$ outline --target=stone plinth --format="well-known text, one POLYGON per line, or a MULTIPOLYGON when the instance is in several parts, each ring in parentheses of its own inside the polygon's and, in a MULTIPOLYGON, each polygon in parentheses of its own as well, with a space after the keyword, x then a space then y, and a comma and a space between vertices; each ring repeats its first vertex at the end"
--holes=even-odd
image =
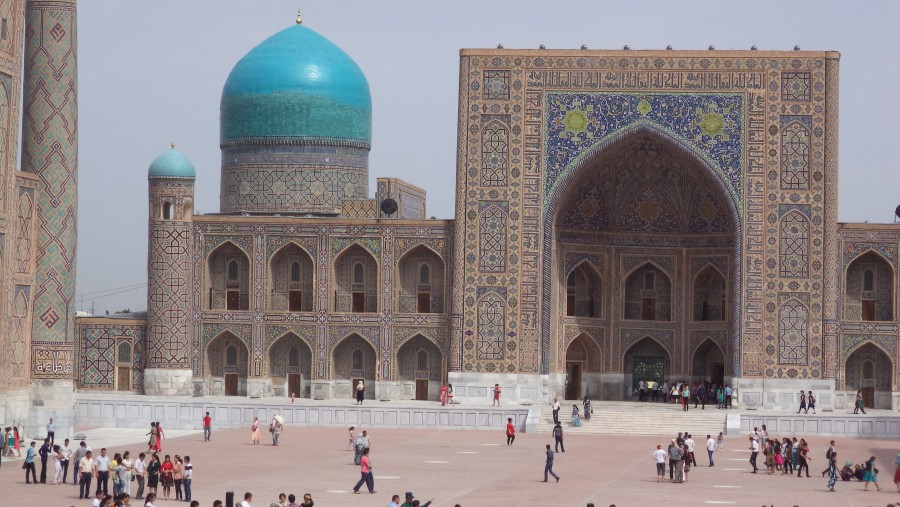
POLYGON ((175 369, 149 368, 144 370, 144 394, 154 396, 190 396, 194 394, 193 373, 191 369, 175 369))

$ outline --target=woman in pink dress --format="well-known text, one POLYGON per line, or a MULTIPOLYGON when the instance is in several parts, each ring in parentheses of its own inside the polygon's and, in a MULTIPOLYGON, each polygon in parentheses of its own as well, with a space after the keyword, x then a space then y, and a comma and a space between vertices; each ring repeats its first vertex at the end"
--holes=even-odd
POLYGON ((254 417, 254 420, 252 424, 251 431, 251 441, 253 445, 257 445, 260 443, 259 422, 258 417, 254 417))
POLYGON ((447 386, 446 384, 442 384, 440 391, 440 395, 441 405, 444 406, 447 404, 447 386))

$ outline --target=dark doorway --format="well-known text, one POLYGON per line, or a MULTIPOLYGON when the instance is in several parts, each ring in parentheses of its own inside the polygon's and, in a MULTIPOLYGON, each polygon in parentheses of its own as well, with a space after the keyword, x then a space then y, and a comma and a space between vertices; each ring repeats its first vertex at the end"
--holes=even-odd
POLYGON ((417 300, 417 313, 431 313, 431 296, 430 292, 419 292, 417 300))
POLYGON ((581 393, 582 363, 578 362, 568 362, 567 367, 566 394, 566 400, 576 400, 581 399, 581 393))
POLYGON ((302 291, 298 290, 289 290, 289 311, 295 312, 298 311, 302 311, 302 291))
POLYGON ((227 303, 226 310, 240 310, 240 295, 239 291, 233 290, 226 291, 227 303))
POLYGON ((632 382, 632 395, 639 395, 639 383, 642 379, 646 381, 651 380, 659 382, 665 378, 665 358, 660 356, 635 356, 633 359, 632 382))
POLYGON ((352 313, 361 313, 365 312, 365 292, 352 292, 352 313))
POLYGON ((288 374, 287 378, 288 386, 288 396, 294 396, 301 397, 303 396, 301 383, 302 375, 300 374, 288 374))
POLYGON ((428 400, 428 391, 429 381, 426 379, 416 379, 415 399, 421 401, 428 400))
MULTIPOLYGON (((356 387, 360 382, 364 382, 362 378, 353 378, 351 382, 352 382, 351 389, 351 397, 352 399, 356 399, 356 387)), ((370 386, 366 386, 367 388, 370 386)))
POLYGON ((225 374, 224 396, 238 396, 238 374, 225 374))
POLYGON ((642 320, 656 320, 656 298, 644 298, 642 301, 642 320))
POLYGON ((861 303, 861 320, 866 321, 872 321, 876 320, 875 317, 876 302, 873 300, 863 300, 861 303))
POLYGON ((712 384, 717 385, 724 385, 724 364, 716 363, 711 365, 711 379, 712 384))

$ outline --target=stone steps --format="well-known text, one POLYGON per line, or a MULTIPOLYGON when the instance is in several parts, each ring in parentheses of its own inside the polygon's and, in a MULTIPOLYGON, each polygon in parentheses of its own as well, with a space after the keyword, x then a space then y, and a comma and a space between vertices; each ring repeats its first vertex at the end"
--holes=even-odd
MULTIPOLYGON (((658 435, 673 436, 686 431, 694 435, 695 440, 704 439, 707 434, 716 436, 725 429, 727 411, 708 406, 705 410, 691 408, 687 413, 675 405, 658 403, 608 402, 593 402, 593 415, 589 421, 582 420, 582 426, 577 428, 571 425, 571 407, 574 402, 562 403, 560 415, 565 434, 644 435, 658 435)), ((541 410, 537 433, 551 433, 553 427, 552 410, 549 406, 541 410)))

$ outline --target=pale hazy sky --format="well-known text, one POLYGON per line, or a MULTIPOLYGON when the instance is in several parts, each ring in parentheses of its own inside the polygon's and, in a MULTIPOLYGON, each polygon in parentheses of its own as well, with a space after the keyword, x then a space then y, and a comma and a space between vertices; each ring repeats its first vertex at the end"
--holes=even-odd
POLYGON ((233 65, 260 41, 293 23, 298 3, 303 7, 304 24, 325 36, 354 58, 368 78, 373 100, 373 145, 370 157, 370 195, 377 175, 400 177, 428 191, 428 214, 443 218, 453 217, 458 93, 458 49, 470 47, 559 48, 603 48, 662 49, 669 43, 677 49, 745 49, 755 44, 761 49, 837 50, 842 52, 840 86, 840 221, 890 222, 900 198, 899 162, 891 150, 900 142, 900 57, 899 2, 745 1, 602 1, 379 1, 191 0, 117 1, 83 0, 79 2, 79 196, 78 297, 88 311, 94 300, 96 314, 126 308, 143 311, 146 301, 147 167, 173 141, 197 166, 196 207, 200 213, 218 212, 220 175, 218 139, 219 100, 224 82, 233 65))

